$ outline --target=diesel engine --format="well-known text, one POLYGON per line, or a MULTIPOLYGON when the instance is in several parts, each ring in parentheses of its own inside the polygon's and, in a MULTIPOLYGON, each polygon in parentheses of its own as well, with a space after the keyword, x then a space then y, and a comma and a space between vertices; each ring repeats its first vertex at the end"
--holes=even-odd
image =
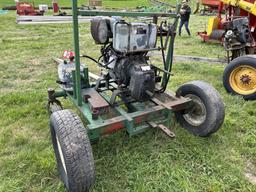
POLYGON ((107 69, 109 77, 114 80, 119 86, 127 89, 133 98, 139 101, 144 101, 150 98, 154 94, 155 88, 155 70, 149 65, 147 55, 148 51, 156 48, 157 32, 157 26, 154 24, 150 24, 135 22, 128 23, 120 18, 100 17, 96 17, 91 22, 91 34, 96 43, 103 45, 101 49, 101 56, 99 61, 100 65, 107 69))
POLYGON ((251 47, 252 39, 251 33, 250 30, 248 17, 239 17, 241 18, 236 18, 231 21, 227 22, 224 25, 225 30, 226 28, 226 32, 224 36, 223 43, 224 47, 226 50, 227 51, 232 51, 234 55, 231 57, 235 57, 231 59, 233 59, 239 55, 235 54, 237 49, 239 51, 247 47, 251 47))

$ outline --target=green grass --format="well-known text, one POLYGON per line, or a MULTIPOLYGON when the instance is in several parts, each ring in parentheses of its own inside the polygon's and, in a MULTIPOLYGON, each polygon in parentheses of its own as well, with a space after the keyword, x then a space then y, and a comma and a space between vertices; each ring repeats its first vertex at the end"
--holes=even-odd
MULTIPOLYGON (((148 5, 148 1, 146 0, 139 0, 141 1, 131 0, 128 1, 124 0, 103 0, 103 6, 108 7, 120 7, 124 8, 135 7, 141 5, 148 5)), ((35 6, 38 6, 38 4, 46 4, 50 6, 51 6, 52 2, 52 0, 28 0, 25 2, 29 2, 33 3, 34 1, 35 6)), ((0 4, 0 8, 6 6, 11 6, 15 5, 15 4, 14 0, 1 0, 0 4)), ((71 6, 71 0, 58 0, 59 6, 62 7, 71 6)), ((78 5, 88 5, 88 0, 78 0, 78 5)))
MULTIPOLYGON (((97 180, 93 191, 133 192, 164 191, 210 192, 229 191, 252 192, 256 191, 256 186, 250 183, 244 175, 249 172, 255 174, 256 168, 256 132, 255 125, 256 105, 255 101, 246 102, 241 98, 227 94, 222 85, 222 75, 225 65, 205 63, 175 62, 173 71, 175 75, 171 80, 168 89, 175 90, 181 84, 191 80, 198 79, 210 82, 221 94, 224 100, 226 108, 226 117, 223 127, 210 138, 201 138, 193 136, 176 124, 173 129, 177 136, 174 140, 168 138, 160 131, 151 130, 143 134, 129 138, 123 130, 104 139, 92 147, 96 164, 97 180)), ((72 29, 70 24, 54 25, 15 25, 15 13, 11 11, 5 15, 0 15, 1 22, 0 29, 0 121, 0 192, 42 192, 65 191, 59 179, 52 148, 48 123, 48 115, 45 108, 47 95, 46 91, 48 87, 57 87, 55 83, 57 70, 51 58, 61 56, 64 49, 72 49, 72 29)), ((207 17, 192 16, 191 23, 192 37, 190 38, 185 35, 177 38, 175 46, 175 54, 181 54, 223 58, 225 54, 221 45, 213 43, 209 44, 202 43, 200 39, 194 34, 198 31, 203 30, 207 17)), ((99 55, 99 47, 93 44, 89 31, 88 24, 84 24, 80 26, 81 36, 81 53, 97 56, 99 55)), ((95 72, 100 71, 94 64, 88 63, 90 70, 95 72)), ((67 108, 72 108, 71 102, 63 101, 67 108)))

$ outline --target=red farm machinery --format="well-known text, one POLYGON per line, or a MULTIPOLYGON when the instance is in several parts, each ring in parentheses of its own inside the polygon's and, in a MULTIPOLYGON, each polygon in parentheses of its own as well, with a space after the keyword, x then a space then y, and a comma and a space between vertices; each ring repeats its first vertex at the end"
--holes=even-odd
MULTIPOLYGON (((48 5, 39 5, 39 6, 37 9, 34 4, 35 3, 27 2, 21 2, 17 0, 16 3, 16 5, 17 15, 22 16, 40 16, 44 15, 44 14, 48 9, 48 5)), ((59 7, 58 2, 57 0, 52 0, 52 7, 51 7, 53 11, 54 15, 65 15, 65 12, 62 12, 59 7)))
POLYGON ((256 33, 255 29, 256 25, 256 7, 255 0, 221 0, 219 3, 217 16, 209 19, 208 24, 207 30, 203 32, 198 32, 198 34, 204 41, 215 40, 222 42, 224 47, 227 52, 229 61, 233 59, 242 55, 249 54, 253 54, 255 51, 255 43, 256 33), (222 16, 222 12, 226 13, 222 16))
POLYGON ((200 14, 203 15, 213 14, 217 12, 219 4, 220 1, 218 0, 198 0, 196 4, 196 8, 194 12, 194 14, 198 13, 199 10, 200 12, 200 14), (204 6, 203 7, 203 9, 200 9, 200 5, 204 6))
POLYGON ((215 40, 220 41, 223 45, 226 51, 229 65, 225 69, 223 77, 223 84, 227 91, 233 94, 240 95, 245 99, 249 100, 256 99, 256 59, 255 55, 256 45, 255 41, 256 39, 256 33, 255 29, 256 25, 256 0, 221 0, 218 7, 218 12, 217 16, 209 19, 207 31, 202 32, 198 32, 198 34, 204 41, 215 40), (222 16, 223 11, 226 15, 222 16))
POLYGON ((16 2, 16 6, 17 14, 20 15, 31 15, 29 16, 43 15, 44 13, 43 11, 37 10, 35 8, 33 4, 34 3, 26 2, 16 2))

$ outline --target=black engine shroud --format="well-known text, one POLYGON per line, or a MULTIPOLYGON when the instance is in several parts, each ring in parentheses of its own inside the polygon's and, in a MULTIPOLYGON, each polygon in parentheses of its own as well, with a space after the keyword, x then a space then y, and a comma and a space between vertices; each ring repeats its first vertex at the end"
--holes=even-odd
POLYGON ((117 59, 116 59, 114 68, 109 70, 110 77, 116 80, 119 85, 123 85, 127 86, 130 92, 131 96, 135 99, 139 101, 143 101, 148 99, 154 94, 155 86, 155 72, 150 66, 147 62, 145 56, 141 55, 133 55, 125 57, 117 59))

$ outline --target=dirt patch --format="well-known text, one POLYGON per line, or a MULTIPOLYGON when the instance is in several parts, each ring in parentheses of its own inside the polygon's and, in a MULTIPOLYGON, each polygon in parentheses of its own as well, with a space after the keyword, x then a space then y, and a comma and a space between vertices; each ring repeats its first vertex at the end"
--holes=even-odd
POLYGON ((20 41, 33 41, 38 40, 42 37, 38 36, 34 36, 24 37, 25 36, 19 37, 20 36, 16 37, 18 36, 15 37, 3 38, 2 41, 7 42, 11 42, 11 41, 15 42, 20 41))
POLYGON ((254 185, 256 185, 256 174, 255 167, 249 160, 246 164, 246 169, 244 175, 247 180, 254 185))
POLYGON ((254 174, 250 173, 246 173, 244 174, 247 180, 251 183, 255 185, 256 185, 256 176, 254 174))

